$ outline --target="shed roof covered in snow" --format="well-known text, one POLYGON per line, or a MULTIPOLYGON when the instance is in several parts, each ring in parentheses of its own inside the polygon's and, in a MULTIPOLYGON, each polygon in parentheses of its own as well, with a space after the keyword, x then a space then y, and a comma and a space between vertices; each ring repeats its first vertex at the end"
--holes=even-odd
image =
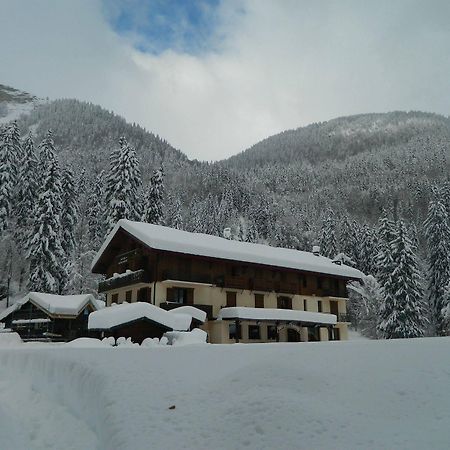
POLYGON ((174 313, 163 309, 149 303, 144 302, 126 303, 114 304, 101 310, 91 313, 88 319, 88 328, 92 330, 108 330, 143 319, 148 320, 163 327, 171 330, 184 331, 189 329, 192 321, 192 316, 188 314, 178 313, 174 313))
POLYGON ((91 294, 71 295, 59 295, 34 292, 31 292, 3 311, 0 315, 0 321, 19 309, 29 301, 52 316, 76 317, 90 304, 94 311, 102 308, 103 303, 96 300, 91 294))
POLYGON ((218 316, 218 320, 227 319, 236 319, 262 321, 300 322, 305 323, 331 325, 336 324, 337 320, 336 315, 324 313, 320 313, 305 311, 281 309, 260 308, 242 307, 227 307, 221 309, 218 316))
POLYGON ((149 248, 185 254, 244 262, 257 264, 333 275, 347 278, 360 279, 363 275, 359 270, 342 264, 333 263, 331 259, 308 252, 265 245, 230 240, 215 236, 205 234, 189 232, 151 224, 131 221, 123 219, 118 221, 114 228, 108 236, 93 261, 92 268, 94 272, 99 270, 99 263, 108 246, 118 231, 123 230, 149 248))

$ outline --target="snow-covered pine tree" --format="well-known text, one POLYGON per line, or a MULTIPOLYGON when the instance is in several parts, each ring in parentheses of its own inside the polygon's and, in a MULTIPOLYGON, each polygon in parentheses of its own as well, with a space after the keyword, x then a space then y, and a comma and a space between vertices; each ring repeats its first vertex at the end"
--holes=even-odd
POLYGON ((357 268, 367 275, 373 275, 376 271, 376 266, 377 246, 375 233, 373 232, 372 228, 365 224, 360 230, 360 234, 358 237, 357 247, 356 245, 358 255, 357 260, 357 268))
POLYGON ((135 220, 140 217, 139 210, 140 209, 139 194, 138 190, 141 182, 139 163, 134 150, 129 146, 125 138, 121 137, 119 141, 120 148, 112 152, 110 156, 110 169, 107 176, 106 197, 106 215, 107 233, 109 233, 120 219, 126 219, 135 220))
POLYGON ((19 172, 15 206, 15 215, 17 219, 16 234, 16 239, 20 246, 26 250, 25 246, 28 239, 31 225, 33 222, 33 211, 35 210, 38 193, 38 159, 35 150, 31 131, 23 143, 23 157, 19 168, 19 172))
POLYGON ((55 158, 56 152, 54 143, 52 130, 49 129, 46 134, 46 135, 42 141, 39 146, 39 160, 41 174, 46 172, 49 162, 55 158))
POLYGON ((8 220, 11 214, 14 190, 17 183, 18 165, 22 155, 19 129, 15 121, 3 129, 0 135, 0 237, 8 225, 8 220))
POLYGON ((446 288, 450 280, 450 223, 448 213, 444 203, 441 200, 439 192, 436 192, 436 198, 431 199, 429 203, 428 214, 424 223, 425 234, 427 242, 428 268, 427 281, 429 305, 432 309, 432 318, 437 336, 444 334, 444 319, 442 311, 446 304, 447 299, 446 288))
POLYGON ((383 289, 389 284, 392 276, 392 273, 394 269, 392 251, 392 243, 396 234, 395 225, 385 212, 379 220, 378 233, 378 251, 375 259, 376 267, 376 276, 379 283, 383 289))
POLYGON ((321 254, 325 256, 330 258, 334 258, 338 253, 336 233, 336 223, 333 212, 331 209, 327 211, 327 214, 323 220, 322 225, 320 232, 320 242, 321 254))
POLYGON ((348 216, 344 216, 341 222, 339 229, 340 232, 338 242, 339 251, 347 256, 348 259, 353 262, 352 266, 356 265, 358 258, 358 238, 359 228, 356 222, 349 219, 348 216))
POLYGON ((394 240, 391 242, 393 269, 390 280, 383 288, 383 300, 380 310, 380 322, 378 326, 378 331, 381 337, 388 339, 422 337, 427 323, 426 312, 424 307, 422 283, 418 262, 412 242, 408 235, 407 228, 403 220, 399 220, 396 227, 394 240))
POLYGON ((67 260, 71 259, 75 246, 75 230, 78 219, 78 201, 74 178, 73 171, 68 165, 62 172, 61 185, 62 183, 62 205, 61 216, 62 238, 62 246, 66 256, 67 260))
POLYGON ((367 275, 362 278, 361 282, 351 282, 347 285, 349 293, 349 313, 358 329, 363 335, 372 339, 376 339, 378 335, 377 332, 377 327, 379 323, 379 312, 383 299, 382 289, 375 278, 371 275, 367 275))
POLYGON ((104 173, 102 170, 95 179, 92 192, 89 196, 87 209, 88 221, 88 235, 91 249, 98 250, 102 243, 107 230, 105 226, 105 194, 104 173))
POLYGON ((43 184, 40 190, 35 211, 33 215, 34 221, 27 246, 28 250, 27 257, 30 263, 29 290, 51 293, 60 293, 64 287, 66 275, 64 267, 64 253, 61 242, 61 225, 60 218, 62 203, 61 172, 54 152, 47 152, 47 168, 43 176, 43 184))
POLYGON ((163 201, 164 195, 164 172, 162 167, 153 173, 145 195, 142 216, 142 221, 153 224, 159 225, 163 224, 164 214, 164 205, 163 201))
POLYGON ((178 195, 174 195, 168 194, 167 197, 167 210, 168 212, 166 218, 166 225, 172 228, 179 229, 183 229, 183 220, 181 212, 182 210, 181 203, 180 199, 178 195))

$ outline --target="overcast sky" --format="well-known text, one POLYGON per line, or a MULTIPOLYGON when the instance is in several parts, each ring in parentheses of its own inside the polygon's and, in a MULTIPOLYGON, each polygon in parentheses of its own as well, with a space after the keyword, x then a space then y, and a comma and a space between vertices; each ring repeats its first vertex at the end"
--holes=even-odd
POLYGON ((395 110, 423 110, 449 115, 450 108, 450 1, 396 0, 375 1, 273 0, 206 0, 189 2, 185 0, 0 0, 0 82, 45 97, 55 98, 66 97, 92 101, 133 121, 160 135, 192 158, 215 160, 237 153, 266 137, 284 130, 344 115, 395 110))

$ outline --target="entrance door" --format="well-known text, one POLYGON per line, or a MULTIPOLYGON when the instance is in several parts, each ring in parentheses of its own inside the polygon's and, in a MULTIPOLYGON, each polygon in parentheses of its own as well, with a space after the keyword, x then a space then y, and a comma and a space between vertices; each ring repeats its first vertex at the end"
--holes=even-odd
POLYGON ((288 328, 287 331, 287 338, 288 342, 300 342, 300 335, 298 331, 294 329, 290 328, 288 328))

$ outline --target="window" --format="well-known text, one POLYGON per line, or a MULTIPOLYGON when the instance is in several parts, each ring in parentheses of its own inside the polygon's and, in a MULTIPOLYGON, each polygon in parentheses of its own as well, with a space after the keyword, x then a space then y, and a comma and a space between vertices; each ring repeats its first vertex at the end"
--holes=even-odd
POLYGON ((261 339, 260 332, 260 326, 258 325, 249 325, 248 328, 248 334, 249 340, 257 340, 261 339))
POLYGON ((236 292, 231 292, 227 291, 226 294, 226 306, 229 307, 235 307, 236 305, 236 292))
POLYGON ((307 299, 304 299, 303 302, 303 310, 305 311, 309 310, 307 308, 307 299))
POLYGON ((320 277, 318 277, 317 280, 317 287, 318 289, 322 289, 323 285, 323 279, 320 277))
POLYGON ((292 309, 292 299, 288 297, 282 296, 281 296, 277 298, 277 308, 280 309, 292 309))
POLYGON ((130 290, 128 291, 126 291, 126 300, 127 302, 131 302, 132 296, 132 291, 130 290))
POLYGON ((229 339, 240 339, 241 337, 241 325, 238 325, 237 330, 237 335, 236 332, 236 323, 234 322, 229 324, 229 339))
POLYGON ((308 341, 311 342, 315 342, 320 341, 319 332, 319 327, 314 326, 312 327, 308 327, 308 341))
POLYGON ((111 303, 118 303, 118 294, 116 293, 117 294, 112 294, 111 299, 111 303))
POLYGON ((151 288, 142 288, 138 290, 137 299, 140 302, 147 302, 151 303, 151 288))
POLYGON ((264 295, 262 294, 255 294, 255 308, 264 308, 264 295))
POLYGON ((193 304, 193 289, 183 288, 167 288, 167 301, 180 304, 193 304))
POLYGON ((267 328, 267 334, 268 340, 277 340, 278 338, 278 333, 277 326, 275 325, 268 325, 267 328))
POLYGON ((318 312, 323 312, 322 301, 319 300, 318 303, 318 312))
POLYGON ((240 274, 239 266, 232 266, 231 269, 231 274, 233 277, 241 275, 240 274))

